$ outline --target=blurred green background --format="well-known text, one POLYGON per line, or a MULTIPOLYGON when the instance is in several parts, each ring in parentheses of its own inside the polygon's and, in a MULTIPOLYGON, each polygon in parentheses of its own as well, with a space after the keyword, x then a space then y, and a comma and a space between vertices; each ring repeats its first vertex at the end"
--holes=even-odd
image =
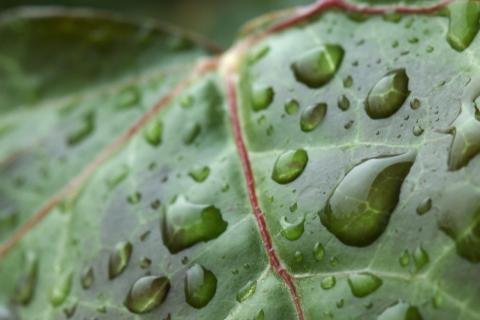
POLYGON ((115 0, 0 0, 0 12, 10 8, 29 5, 44 6, 49 6, 87 7, 108 10, 134 17, 148 17, 158 19, 194 32, 204 35, 224 48, 229 46, 233 41, 239 29, 245 22, 262 14, 279 9, 311 3, 314 0, 139 0, 133 1, 115 0))

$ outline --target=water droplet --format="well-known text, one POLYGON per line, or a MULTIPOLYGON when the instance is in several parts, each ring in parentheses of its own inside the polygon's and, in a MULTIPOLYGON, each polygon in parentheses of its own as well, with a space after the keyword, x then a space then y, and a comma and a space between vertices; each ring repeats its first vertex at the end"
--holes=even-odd
POLYGON ((27 252, 26 257, 25 255, 24 269, 23 273, 16 287, 14 299, 16 302, 21 304, 26 305, 30 303, 32 299, 34 294, 37 281, 38 265, 38 259, 35 253, 31 252, 27 252))
POLYGON ((419 99, 417 98, 413 98, 415 99, 411 100, 410 105, 411 109, 415 110, 419 108, 421 105, 421 103, 419 99))
POLYGON ((255 281, 248 281, 239 291, 237 294, 236 299, 240 303, 252 297, 256 290, 257 282, 255 281))
POLYGON ((409 254, 408 250, 404 250, 399 258, 399 262, 402 267, 407 267, 410 262, 410 252, 409 254))
POLYGON ((296 263, 302 263, 304 259, 303 253, 300 251, 295 251, 294 255, 294 259, 296 263))
POLYGON ((189 145, 193 143, 199 135, 201 132, 201 128, 200 124, 196 123, 192 124, 190 124, 187 128, 186 132, 183 137, 183 142, 187 145, 189 145))
POLYGON ((373 119, 381 119, 389 117, 399 110, 410 93, 409 88, 408 90, 409 79, 404 69, 399 69, 387 73, 382 79, 378 81, 368 94, 365 105, 365 109, 369 117, 373 119))
POLYGON ((155 120, 146 126, 146 127, 143 132, 144 137, 147 142, 148 143, 153 146, 157 146, 161 144, 162 140, 163 130, 163 124, 159 120, 155 120))
POLYGON ((417 271, 421 270, 423 267, 427 265, 429 261, 429 257, 427 252, 420 246, 418 247, 417 247, 413 253, 413 255, 415 266, 417 271))
POLYGON ((133 205, 139 203, 141 199, 141 194, 139 192, 135 192, 131 194, 127 197, 127 202, 133 205))
POLYGON ((299 104, 297 100, 293 99, 290 100, 286 102, 284 107, 285 111, 288 115, 292 115, 297 113, 299 108, 299 104))
POLYGON ((435 292, 432 300, 433 306, 436 309, 440 308, 443 303, 443 295, 441 289, 437 287, 435 290, 435 292))
POLYGON ((202 167, 196 168, 192 170, 189 172, 189 176, 195 181, 199 183, 200 183, 206 180, 209 175, 210 171, 210 169, 208 166, 204 166, 202 167))
POLYGON ((72 283, 72 279, 73 275, 72 272, 66 272, 58 278, 50 292, 50 301, 53 306, 58 306, 64 303, 70 293, 72 283))
POLYGON ((129 172, 129 169, 127 165, 122 165, 115 169, 115 171, 107 178, 106 183, 109 188, 112 189, 118 185, 120 183, 128 176, 129 172))
POLYGON ((432 207, 432 202, 431 198, 428 198, 428 197, 421 201, 417 207, 416 211, 418 215, 422 215, 428 212, 432 207))
POLYGON ((343 84, 344 88, 351 88, 353 85, 353 78, 349 75, 343 79, 343 84))
POLYGON ((113 279, 119 275, 124 271, 127 266, 130 259, 133 248, 132 243, 124 241, 126 242, 119 242, 115 247, 112 253, 110 254, 108 268, 109 279, 113 279))
POLYGON ((217 278, 212 272, 197 264, 195 264, 187 270, 185 281, 185 295, 187 303, 195 308, 202 308, 208 304, 215 294, 217 285, 217 278))
POLYGON ((398 203, 401 187, 416 157, 415 152, 411 151, 404 154, 374 158, 365 160, 349 171, 336 187, 330 196, 324 209, 320 214, 322 224, 341 241, 346 244, 359 247, 370 245, 383 233, 387 226, 390 216, 398 203))
POLYGON ((268 45, 264 45, 259 47, 258 47, 251 51, 248 56, 248 61, 249 65, 253 65, 255 64, 268 54, 269 50, 270 52, 270 48, 268 45))
POLYGON ((298 206, 297 202, 293 203, 289 208, 289 211, 293 213, 294 212, 297 210, 298 206))
POLYGON ((287 151, 280 155, 275 162, 272 174, 272 179, 280 184, 286 184, 291 182, 295 180, 304 170, 307 164, 308 160, 308 155, 306 151, 302 149, 293 150, 287 151))
POLYGON ((91 111, 85 114, 81 117, 79 121, 74 127, 67 135, 67 143, 72 146, 78 144, 83 141, 92 134, 95 129, 95 112, 91 111))
POLYGON ((131 86, 122 89, 122 90, 117 97, 117 109, 124 109, 132 107, 136 105, 140 102, 141 98, 141 94, 137 87, 131 86))
POLYGON ((346 95, 342 95, 338 100, 338 108, 343 111, 347 111, 349 109, 350 105, 350 101, 346 95))
POLYGON ((336 73, 340 66, 344 55, 344 50, 340 45, 334 44, 328 44, 312 49, 306 52, 298 58, 296 60, 292 65, 292 69, 297 80, 312 88, 318 88, 324 85, 330 81, 336 73))
POLYGON ((150 258, 144 256, 140 258, 140 260, 139 264, 140 268, 145 269, 149 268, 151 266, 152 262, 150 258))
POLYGON ((255 318, 255 320, 265 320, 265 314, 263 310, 264 309, 260 310, 257 314, 255 318))
POLYGON ((394 12, 392 12, 384 15, 383 18, 386 21, 396 23, 400 22, 402 18, 402 15, 398 13, 394 12))
POLYGON ((384 282, 377 276, 367 272, 362 273, 353 274, 348 277, 348 283, 350 287, 352 294, 356 297, 364 297, 376 291, 384 282))
POLYGON ((378 316, 377 320, 422 320, 423 318, 420 313, 416 306, 412 306, 404 302, 401 302, 389 307, 385 310, 378 316))
POLYGON ((469 46, 475 37, 479 30, 480 26, 478 22, 480 17, 480 4, 476 1, 463 0, 461 1, 454 1, 447 6, 448 14, 450 19, 447 37, 448 42, 452 48, 458 51, 463 51, 469 46))
POLYGON ((83 269, 80 279, 80 282, 83 289, 88 289, 93 285, 94 279, 94 271, 92 267, 90 266, 89 266, 83 269))
POLYGON ((170 282, 166 277, 160 276, 146 276, 137 280, 132 286, 125 300, 124 304, 127 308, 127 309, 133 313, 140 314, 148 313, 164 302, 170 288, 170 282))
POLYGON ((183 96, 180 102, 181 107, 184 108, 189 108, 193 106, 194 101, 194 97, 191 95, 187 95, 183 96))
POLYGON ((297 240, 303 235, 304 231, 304 227, 305 217, 303 216, 297 221, 292 223, 288 222, 286 217, 282 217, 280 221, 281 226, 282 230, 281 232, 284 237, 288 240, 292 241, 297 240))
POLYGON ((413 131, 414 136, 419 136, 423 134, 424 133, 424 129, 419 125, 415 125, 413 128, 412 133, 413 131))
POLYGON ((318 261, 324 260, 323 259, 325 254, 325 250, 323 245, 319 242, 317 242, 314 247, 313 251, 315 260, 318 261))
POLYGON ((161 226, 163 240, 165 245, 171 253, 176 253, 192 246, 202 241, 209 241, 215 239, 225 231, 227 227, 227 222, 223 220, 220 210, 211 205, 195 204, 188 202, 183 196, 179 196, 174 203, 163 212, 161 226))
MULTIPOLYGON (((67 319, 68 319, 72 318, 75 314, 77 307, 78 303, 77 302, 69 306, 64 308, 63 311, 67 319)), ((2 319, 0 316, 0 320, 2 319)))
POLYGON ((321 281, 321 288, 327 290, 333 288, 336 284, 336 278, 333 276, 325 276, 321 281))
POLYGON ((251 99, 252 107, 254 111, 258 111, 263 110, 269 107, 269 106, 272 102, 274 98, 274 91, 272 87, 259 84, 254 84, 251 89, 251 99))
POLYGON ((302 131, 307 132, 313 131, 320 123, 325 117, 327 110, 327 104, 323 103, 318 103, 320 104, 313 105, 306 108, 302 113, 300 121, 300 126, 302 131))

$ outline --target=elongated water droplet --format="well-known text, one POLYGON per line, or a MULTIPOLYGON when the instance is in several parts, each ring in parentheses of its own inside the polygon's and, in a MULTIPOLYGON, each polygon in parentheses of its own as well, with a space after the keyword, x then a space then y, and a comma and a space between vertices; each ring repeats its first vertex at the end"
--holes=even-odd
POLYGON ((163 130, 163 124, 159 120, 155 120, 150 123, 147 126, 144 130, 143 134, 145 139, 149 144, 153 146, 157 146, 161 144, 162 140, 163 130))
POLYGON ((422 215, 428 212, 432 207, 432 202, 431 198, 428 198, 428 197, 421 201, 417 207, 416 211, 418 215, 422 215))
POLYGON ((420 313, 416 306, 412 306, 404 302, 400 302, 388 308, 378 316, 377 320, 422 320, 423 318, 420 313))
POLYGON ((342 95, 338 100, 338 108, 343 111, 347 111, 349 109, 350 105, 350 101, 346 95, 342 95))
POLYGON ((94 271, 92 267, 91 266, 87 266, 82 272, 80 280, 81 285, 83 289, 88 289, 93 285, 94 279, 94 271))
POLYGON ((284 109, 285 107, 285 111, 288 115, 292 115, 297 113, 299 108, 299 104, 297 100, 293 99, 290 100, 285 103, 284 109))
POLYGON ((130 259, 133 248, 132 243, 124 241, 126 242, 119 242, 115 247, 112 253, 110 254, 108 268, 109 279, 113 279, 119 275, 124 271, 127 266, 130 259))
POLYGON ((72 279, 73 275, 72 272, 65 272, 64 274, 60 275, 50 292, 50 301, 53 306, 58 306, 64 303, 70 293, 72 283, 72 279))
POLYGON ((268 54, 269 50, 270 52, 270 48, 268 45, 264 45, 259 47, 258 47, 251 51, 248 56, 248 61, 249 65, 253 65, 255 64, 268 54))
POLYGON ((210 171, 210 168, 207 166, 202 166, 204 167, 199 167, 194 169, 189 172, 189 176, 195 181, 199 183, 200 183, 206 180, 209 175, 210 171))
POLYGON ((176 253, 192 246, 202 241, 209 241, 215 239, 225 231, 228 224, 222 217, 220 210, 211 205, 195 204, 188 202, 183 196, 179 196, 174 203, 163 212, 161 222, 162 237, 165 245, 171 253, 176 253))
POLYGON ((409 79, 404 69, 398 69, 388 73, 381 79, 380 79, 370 91, 367 97, 365 105, 365 109, 369 117, 373 119, 381 119, 389 117, 398 111, 410 93, 409 88, 408 90, 409 79))
POLYGON ((240 303, 252 297, 256 290, 257 282, 255 281, 248 281, 239 291, 236 298, 239 303, 240 301, 240 303))
POLYGON ((129 169, 128 166, 124 165, 120 165, 115 171, 110 174, 106 181, 107 186, 111 189, 112 189, 120 183, 127 177, 129 173, 129 169))
POLYGON ((300 126, 302 131, 307 132, 313 131, 322 121, 325 117, 327 110, 327 104, 323 103, 318 103, 320 104, 313 105, 306 108, 302 113, 300 121, 300 126))
POLYGON ((258 111, 263 110, 269 107, 269 106, 272 102, 274 98, 274 91, 272 87, 259 84, 253 84, 251 90, 251 99, 252 107, 254 111, 258 111))
POLYGON ((351 88, 353 85, 353 80, 352 76, 349 75, 343 79, 343 84, 344 88, 351 88))
POLYGON ((328 290, 329 289, 333 288, 336 284, 336 278, 333 276, 325 276, 321 281, 321 285, 322 289, 328 290))
POLYGON ((307 164, 308 160, 308 155, 306 151, 302 149, 298 149, 296 150, 286 151, 278 157, 274 165, 272 176, 273 180, 280 184, 286 184, 291 182, 295 180, 304 170, 307 164))
POLYGON ((138 88, 134 86, 129 86, 122 89, 122 90, 117 97, 117 109, 125 109, 138 105, 141 99, 141 94, 138 88))
POLYGON ((458 51, 463 51, 470 45, 478 32, 480 27, 479 21, 480 17, 480 5, 477 1, 463 0, 457 0, 448 5, 448 14, 450 19, 447 37, 448 42, 452 48, 458 51))
POLYGON ((260 310, 257 314, 255 318, 255 320, 265 320, 265 314, 263 310, 264 309, 260 310))
POLYGON ((170 282, 165 276, 146 276, 139 279, 132 285, 126 298, 124 304, 127 308, 127 309, 133 313, 140 314, 148 313, 163 303, 167 295, 170 288, 170 282))
POLYGON ((280 222, 282 229, 281 234, 288 240, 292 241, 297 240, 303 235, 304 231, 304 226, 305 218, 304 216, 294 222, 288 222, 286 217, 282 217, 281 221, 280 222))
POLYGON ((325 45, 312 49, 306 52, 298 58, 296 60, 291 66, 297 80, 312 88, 318 88, 324 85, 330 81, 336 73, 340 66, 344 55, 344 50, 340 45, 334 44, 325 44, 325 45))
POLYGON ((410 252, 409 254, 408 250, 404 250, 399 258, 399 262, 402 267, 407 267, 410 262, 410 252))
POLYGON ((35 253, 31 252, 27 252, 25 257, 24 270, 22 275, 16 287, 14 299, 16 302, 21 304, 26 305, 30 303, 34 295, 37 282, 38 264, 38 259, 35 253))
POLYGON ((413 256, 416 269, 418 271, 420 270, 427 265, 429 261, 429 257, 428 254, 423 247, 419 246, 420 247, 417 247, 413 253, 413 256))
POLYGON ((384 282, 377 276, 367 272, 362 272, 364 273, 359 273, 348 276, 348 283, 350 287, 352 294, 357 297, 364 297, 376 291, 384 282))
POLYGON ((183 142, 187 145, 189 145, 193 143, 197 138, 201 132, 201 128, 200 124, 196 123, 194 123, 187 126, 187 129, 183 137, 183 142))
POLYGON ((398 203, 401 187, 416 157, 415 152, 408 152, 404 154, 368 159, 362 162, 349 171, 336 187, 330 196, 324 209, 320 214, 322 224, 340 240, 347 245, 358 246, 366 246, 374 242, 386 229, 390 216, 398 203))
POLYGON ((72 146, 77 144, 83 141, 91 134, 92 134, 95 129, 95 112, 91 111, 83 115, 78 123, 70 132, 67 137, 67 143, 72 146))
POLYGON ((208 304, 215 294, 217 285, 217 279, 212 272, 197 264, 195 264, 187 270, 185 281, 185 295, 187 303, 196 308, 202 308, 208 304))
POLYGON ((325 254, 325 250, 323 245, 319 242, 318 241, 315 245, 313 250, 315 259, 318 261, 324 260, 323 259, 325 254))

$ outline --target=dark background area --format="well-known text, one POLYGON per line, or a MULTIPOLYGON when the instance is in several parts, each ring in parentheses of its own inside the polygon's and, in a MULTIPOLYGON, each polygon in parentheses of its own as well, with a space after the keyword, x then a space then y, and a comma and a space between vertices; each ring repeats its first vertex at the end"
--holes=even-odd
POLYGON ((0 12, 12 8, 23 6, 52 6, 85 7, 112 11, 132 17, 140 18, 145 17, 154 18, 206 36, 223 47, 228 47, 234 40, 238 30, 243 24, 251 19, 268 12, 284 8, 311 3, 314 0, 139 0, 133 1, 115 0, 0 0, 0 12))

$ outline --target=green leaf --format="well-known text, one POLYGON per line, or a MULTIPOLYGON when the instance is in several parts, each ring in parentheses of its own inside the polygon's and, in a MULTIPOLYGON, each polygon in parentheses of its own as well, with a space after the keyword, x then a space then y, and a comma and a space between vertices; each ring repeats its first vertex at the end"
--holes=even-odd
POLYGON ((43 319, 285 319, 480 319, 479 295, 480 231, 480 134, 479 115, 480 78, 478 20, 469 8, 474 2, 456 2, 442 9, 438 1, 411 2, 321 1, 309 7, 265 16, 240 42, 218 58, 211 58, 201 44, 151 23, 136 23, 83 11, 24 11, 0 19, 0 34, 11 40, 0 49, 0 167, 0 319, 43 319))

